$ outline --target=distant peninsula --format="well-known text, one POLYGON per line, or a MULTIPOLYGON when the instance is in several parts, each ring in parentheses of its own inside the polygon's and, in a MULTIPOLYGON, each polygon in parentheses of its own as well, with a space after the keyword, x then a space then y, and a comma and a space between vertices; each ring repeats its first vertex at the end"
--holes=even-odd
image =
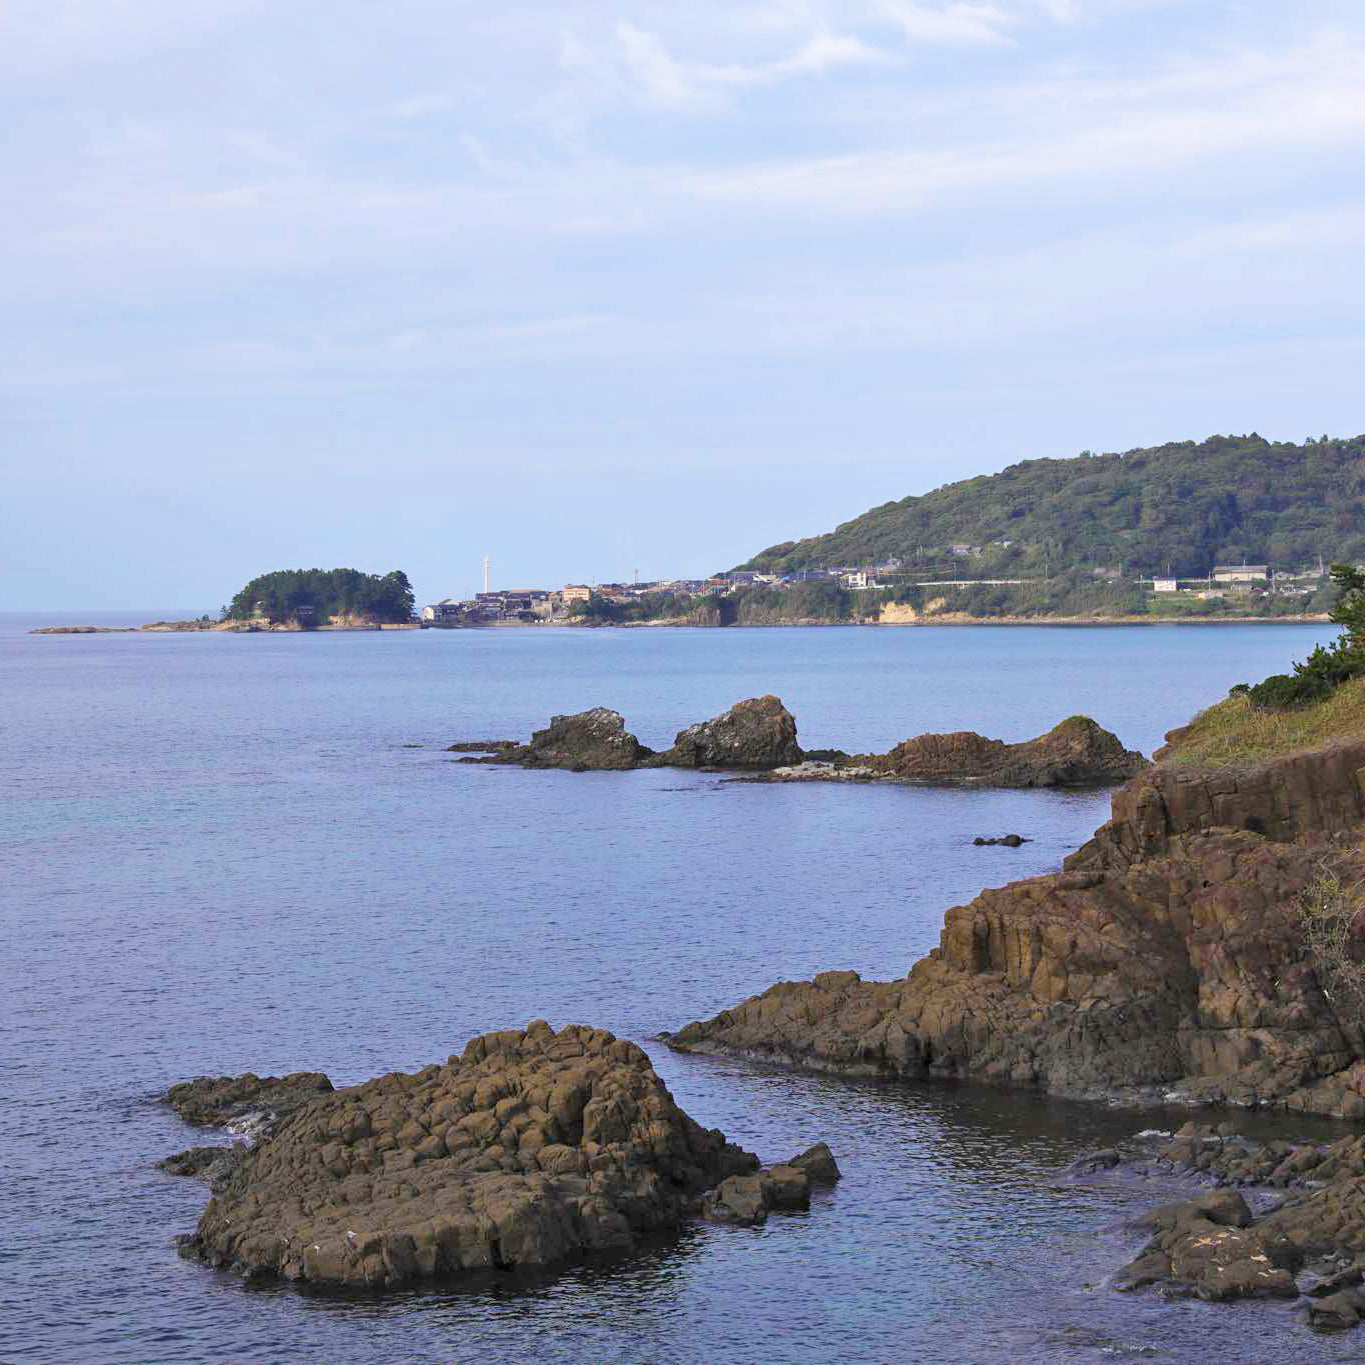
POLYGON ((423 626, 452 627, 523 624, 704 626, 1030 624, 1115 624, 1240 621, 1324 621, 1334 599, 1328 565, 1365 561, 1365 437, 1274 443, 1254 433, 1065 459, 1036 459, 877 507, 823 535, 772 545, 739 565, 704 578, 488 591, 466 600, 448 598, 421 608, 423 626))

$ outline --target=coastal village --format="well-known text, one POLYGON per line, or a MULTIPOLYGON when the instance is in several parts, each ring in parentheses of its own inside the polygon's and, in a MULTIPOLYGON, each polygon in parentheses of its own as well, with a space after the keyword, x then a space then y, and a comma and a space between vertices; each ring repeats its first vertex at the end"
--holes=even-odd
MULTIPOLYGON (((701 579, 679 579, 588 584, 567 584, 557 589, 541 588, 489 589, 487 559, 484 566, 484 590, 467 599, 447 598, 422 606, 418 618, 423 628, 451 628, 486 625, 551 623, 582 614, 591 602, 626 604, 664 595, 695 598, 724 597, 759 586, 781 592, 801 584, 830 583, 854 593, 928 588, 943 594, 971 587, 1016 587, 1046 580, 1039 577, 997 577, 973 574, 969 565, 1011 545, 1007 541, 983 547, 957 543, 947 548, 947 563, 936 569, 912 569, 895 557, 872 565, 837 565, 782 574, 736 570, 701 579)), ((1228 599, 1264 600, 1270 597, 1308 599, 1328 580, 1325 562, 1295 570, 1279 570, 1268 564, 1215 565, 1206 577, 1145 576, 1128 581, 1162 602, 1219 602, 1228 599)), ((1095 579, 1118 582, 1127 578, 1121 568, 1094 568, 1095 579)))

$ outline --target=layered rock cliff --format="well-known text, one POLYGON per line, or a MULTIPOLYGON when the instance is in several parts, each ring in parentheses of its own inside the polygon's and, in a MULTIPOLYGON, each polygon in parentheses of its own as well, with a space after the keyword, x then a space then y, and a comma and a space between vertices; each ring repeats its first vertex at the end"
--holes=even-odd
POLYGON ((827 972, 808 982, 780 984, 708 1021, 689 1025, 666 1039, 677 1050, 748 1055, 846 1074, 975 1078, 1081 1095, 1152 1086, 1196 1100, 1272 1105, 1319 1113, 1365 1115, 1365 1036, 1350 1002, 1330 999, 1302 942, 1299 900, 1328 864, 1348 881, 1365 875, 1362 857, 1347 841, 1365 818, 1360 775, 1365 746, 1346 745, 1289 757, 1251 769, 1206 774, 1167 768, 1144 774, 1114 795, 1112 820, 1060 872, 992 890, 946 913, 940 945, 898 982, 863 982, 852 972, 827 972))

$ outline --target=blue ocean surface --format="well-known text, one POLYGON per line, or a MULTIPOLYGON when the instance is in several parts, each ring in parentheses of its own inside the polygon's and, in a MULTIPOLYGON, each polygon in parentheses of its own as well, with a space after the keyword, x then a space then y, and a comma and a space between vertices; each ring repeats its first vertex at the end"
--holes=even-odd
MULTIPOLYGON (((1081 711, 1144 751, 1234 684, 1282 670, 1335 632, 1319 627, 497 630, 359 633, 29 636, 60 616, 0 618, 0 1134, 0 1361, 1006 1361, 1302 1361, 1362 1358, 1356 1339, 1313 1336, 1284 1305, 1215 1305, 1114 1292, 1105 1280, 1144 1240, 1128 1221, 1179 1186, 1065 1171, 1080 1152, 1186 1116, 1072 1103, 980 1087, 849 1082, 722 1060, 676 1057, 651 1039, 773 984, 835 967, 894 978, 937 942, 943 911, 990 886, 1052 869, 1106 816, 1107 795, 737 783, 676 771, 571 774, 461 765, 443 747, 460 738, 522 738, 553 714, 608 705, 650 746, 745 697, 776 692, 795 713, 806 746, 876 750, 923 731, 968 729, 1019 741, 1081 711), (538 1019, 600 1026, 641 1042, 684 1109, 770 1161, 827 1140, 845 1176, 804 1215, 775 1216, 760 1230, 700 1226, 618 1263, 572 1268, 539 1284, 502 1283, 373 1297, 255 1286, 177 1258, 171 1238, 192 1228, 208 1196, 204 1185, 157 1172, 156 1160, 202 1139, 157 1101, 170 1084, 201 1074, 325 1069, 338 1085, 442 1060, 474 1034, 538 1019), (1018 849, 973 847, 972 837, 1014 832, 1033 840, 1018 849)), ((131 612, 82 622, 136 624, 171 612, 131 612)))

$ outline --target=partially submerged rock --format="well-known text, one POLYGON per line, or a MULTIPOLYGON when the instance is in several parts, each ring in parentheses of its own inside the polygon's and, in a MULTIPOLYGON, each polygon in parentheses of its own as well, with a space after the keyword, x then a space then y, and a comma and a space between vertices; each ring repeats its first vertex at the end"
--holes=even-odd
POLYGON ((527 1028, 473 1038, 460 1057, 411 1075, 395 1073, 339 1092, 318 1094, 244 1157, 182 1247, 183 1254, 242 1273, 336 1285, 396 1286, 463 1271, 547 1267, 589 1252, 627 1249, 649 1234, 676 1228, 684 1217, 700 1210, 703 1193, 758 1168, 757 1160, 681 1112, 640 1048, 601 1030, 535 1023, 527 1028))
POLYGON ((470 741, 459 741, 448 746, 445 752, 480 754, 499 752, 518 748, 518 742, 514 740, 472 740, 470 741))
POLYGON ((780 1165, 748 1175, 737 1175, 729 1177, 703 1199, 702 1216, 710 1221, 752 1225, 762 1224, 772 1210, 793 1211, 809 1208, 811 1181, 806 1171, 789 1165, 780 1165))
POLYGON ((1017 834, 1008 834, 1000 837, 991 837, 977 836, 972 841, 974 846, 1000 846, 1016 848, 1032 840, 1017 834))
POLYGON ((252 1114, 267 1114, 281 1118, 319 1095, 334 1090, 330 1079, 321 1072, 297 1072, 282 1077, 268 1076, 263 1078, 249 1072, 235 1077, 202 1077, 172 1086, 164 1099, 183 1121, 199 1126, 226 1126, 230 1121, 252 1114))
POLYGON ((678 733, 671 748, 654 759, 655 766, 731 770, 767 770, 801 762, 804 756, 798 743, 796 721, 778 697, 768 695, 738 703, 722 715, 689 727, 678 733))

